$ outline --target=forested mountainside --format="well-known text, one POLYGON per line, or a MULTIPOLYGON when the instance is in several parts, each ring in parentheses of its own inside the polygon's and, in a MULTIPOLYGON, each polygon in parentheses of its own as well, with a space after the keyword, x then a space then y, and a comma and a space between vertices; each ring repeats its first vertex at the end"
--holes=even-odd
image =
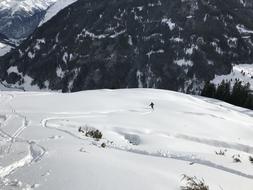
POLYGON ((70 91, 77 91, 86 89, 109 88, 144 87, 160 88, 193 93, 198 93, 203 86, 204 81, 213 79, 215 75, 230 74, 233 64, 252 64, 253 52, 253 0, 247 0, 122 0, 80 0, 61 11, 53 18, 34 31, 34 33, 17 48, 0 59, 0 77, 3 82, 15 86, 35 85, 43 89, 61 90, 65 92, 70 91))

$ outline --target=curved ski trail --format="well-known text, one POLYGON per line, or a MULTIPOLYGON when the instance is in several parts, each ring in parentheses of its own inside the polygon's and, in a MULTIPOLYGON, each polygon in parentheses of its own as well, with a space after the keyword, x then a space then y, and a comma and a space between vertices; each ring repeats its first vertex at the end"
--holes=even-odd
MULTIPOLYGON (((189 154, 188 155, 184 152, 179 152, 176 154, 172 154, 168 152, 150 152, 143 150, 130 148, 114 145, 110 145, 107 147, 117 150, 139 154, 147 156, 152 156, 156 157, 172 159, 181 161, 190 162, 219 170, 232 174, 242 177, 248 178, 253 180, 253 175, 248 174, 219 164, 217 164, 208 160, 200 159, 201 158, 196 158, 189 154)), ((56 117, 46 118, 41 121, 41 123, 42 127, 43 127, 63 132, 68 134, 74 138, 75 138, 82 140, 86 140, 66 130, 51 126, 48 126, 48 122, 51 120, 64 120, 74 118, 90 117, 89 116, 89 114, 85 114, 87 115, 77 116, 68 116, 56 117)), ((223 145, 226 148, 230 147, 229 148, 242 151, 245 149, 243 148, 239 148, 228 143, 214 140, 209 142, 208 140, 198 139, 191 138, 190 136, 180 135, 175 135, 174 137, 205 144, 217 147, 213 142, 215 142, 219 144, 219 145, 223 145)), ((251 147, 246 147, 251 150, 251 147)), ((94 115, 90 115, 92 118, 93 116, 94 115)))

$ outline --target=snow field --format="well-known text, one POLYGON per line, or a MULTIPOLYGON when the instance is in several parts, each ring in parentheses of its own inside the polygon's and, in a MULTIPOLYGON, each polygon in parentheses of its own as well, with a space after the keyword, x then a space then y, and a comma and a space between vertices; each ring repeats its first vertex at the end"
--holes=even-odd
POLYGON ((95 190, 106 189, 163 189, 178 190, 183 183, 180 180, 183 174, 203 178, 211 189, 222 189, 236 190, 241 189, 250 190, 253 185, 253 165, 249 161, 249 156, 253 154, 253 140, 252 111, 236 107, 220 101, 168 91, 147 89, 124 89, 120 90, 105 90, 87 91, 69 94, 33 92, 1 92, 0 141, 2 145, 7 147, 12 142, 11 151, 0 155, 0 178, 0 189, 7 189, 71 189, 80 190, 85 188, 95 190), (88 137, 84 133, 78 132, 79 127, 87 127, 100 130, 103 134, 102 139, 98 141, 88 137), (235 163, 231 157, 240 155, 241 163, 235 163), (148 106, 152 100, 155 104, 155 111, 151 110, 148 106), (224 151, 224 156, 215 154, 215 152, 224 151), (105 148, 100 147, 102 143, 106 144, 105 148), (10 161, 8 157, 14 158, 10 161))

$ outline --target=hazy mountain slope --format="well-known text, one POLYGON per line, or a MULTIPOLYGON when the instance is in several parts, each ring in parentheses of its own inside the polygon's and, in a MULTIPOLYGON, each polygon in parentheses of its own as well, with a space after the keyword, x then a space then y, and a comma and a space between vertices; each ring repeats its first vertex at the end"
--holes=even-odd
POLYGON ((25 38, 33 32, 34 30, 38 25, 45 14, 47 9, 54 3, 58 0, 2 0, 0 3, 0 32, 4 34, 10 38, 18 40, 21 40, 25 38))
POLYGON ((11 15, 16 15, 14 14, 19 13, 23 11, 27 13, 28 16, 28 14, 32 14, 37 10, 46 10, 51 4, 56 2, 58 0, 2 0, 0 3, 0 8, 2 11, 11 10, 11 15))

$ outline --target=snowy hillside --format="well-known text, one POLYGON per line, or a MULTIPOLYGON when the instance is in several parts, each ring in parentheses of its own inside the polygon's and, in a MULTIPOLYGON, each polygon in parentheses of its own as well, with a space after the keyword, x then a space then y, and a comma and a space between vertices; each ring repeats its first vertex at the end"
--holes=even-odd
POLYGON ((221 76, 216 75, 212 82, 217 85, 221 83, 223 81, 221 80, 230 81, 233 86, 236 81, 237 80, 242 81, 244 84, 249 83, 251 87, 252 90, 253 88, 253 66, 250 64, 241 64, 237 65, 233 65, 233 68, 230 74, 226 75, 219 75, 221 76))
POLYGON ((88 91, 70 94, 33 92, 2 92, 0 98, 1 122, 0 135, 1 150, 0 155, 0 189, 7 190, 31 189, 50 190, 60 189, 65 190, 81 190, 85 189, 96 190, 111 190, 115 189, 130 190, 179 190, 182 184, 180 180, 183 174, 204 178, 206 183, 214 190, 222 189, 227 190, 252 190, 253 184, 253 164, 249 162, 249 157, 253 152, 253 112, 239 108, 214 100, 191 96, 169 91, 141 89, 134 89, 130 90, 106 90, 88 91), (101 131, 103 135, 102 139, 97 141, 85 136, 79 129, 83 130, 95 128, 101 131), (148 106, 152 100, 155 104, 155 111, 151 110, 148 106), (241 162, 235 163, 233 158, 234 154, 241 162), (214 154, 221 152, 225 152, 225 156, 214 154), (105 148, 100 147, 102 143, 106 144, 105 148))

